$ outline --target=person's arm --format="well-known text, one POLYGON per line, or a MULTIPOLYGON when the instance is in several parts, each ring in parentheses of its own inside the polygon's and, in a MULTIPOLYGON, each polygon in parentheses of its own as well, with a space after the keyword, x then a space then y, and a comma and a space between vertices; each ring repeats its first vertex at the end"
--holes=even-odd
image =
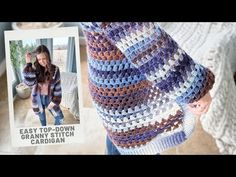
POLYGON ((82 23, 81 25, 84 30, 93 33, 99 33, 103 35, 124 54, 129 61, 144 74, 149 81, 150 81, 162 91, 169 95, 170 98, 174 99, 177 103, 184 104, 195 103, 208 93, 214 83, 214 74, 208 69, 197 63, 183 50, 179 46, 169 34, 159 27, 157 23, 149 22, 123 22, 105 23, 82 23))
POLYGON ((59 106, 60 102, 61 104, 62 95, 61 82, 60 71, 58 67, 56 67, 55 82, 55 87, 54 87, 52 100, 48 107, 50 109, 55 105, 59 106))
POLYGON ((23 78, 24 76, 23 82, 30 87, 32 87, 36 84, 37 80, 36 76, 36 72, 32 65, 31 60, 31 55, 30 53, 26 53, 25 60, 26 60, 26 64, 23 70, 23 78))

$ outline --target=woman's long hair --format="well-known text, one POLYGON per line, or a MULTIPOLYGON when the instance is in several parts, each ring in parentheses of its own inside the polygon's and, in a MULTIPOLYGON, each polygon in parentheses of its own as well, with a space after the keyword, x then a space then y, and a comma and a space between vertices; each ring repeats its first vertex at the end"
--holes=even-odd
POLYGON ((34 52, 35 56, 36 56, 36 60, 34 64, 34 65, 36 69, 36 73, 37 81, 40 82, 51 81, 55 70, 55 66, 54 68, 51 63, 51 59, 50 54, 48 49, 45 45, 41 45, 39 46, 38 46, 34 52), (47 70, 45 73, 45 70, 46 68, 40 65, 38 61, 37 56, 38 54, 42 54, 40 53, 44 53, 46 56, 48 60, 47 70))

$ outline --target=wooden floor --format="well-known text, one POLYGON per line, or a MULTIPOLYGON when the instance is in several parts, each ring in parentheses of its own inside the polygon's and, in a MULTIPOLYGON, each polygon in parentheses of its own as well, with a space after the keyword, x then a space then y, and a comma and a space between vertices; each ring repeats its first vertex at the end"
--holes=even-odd
MULTIPOLYGON (((34 114, 31 107, 31 100, 30 98, 26 99, 22 99, 17 96, 16 97, 14 101, 14 117, 15 127, 28 127, 41 126, 40 124, 39 117, 35 115, 34 114), (34 115, 30 117, 31 118, 27 117, 28 113, 32 113, 29 115, 33 115, 32 114, 34 115), (35 119, 36 120, 31 120, 31 119, 35 119)), ((64 121, 63 123, 64 125, 69 124, 79 124, 79 120, 76 120, 72 114, 65 108, 61 106, 61 109, 63 113, 64 117, 64 121)), ((54 118, 47 109, 45 110, 46 114, 47 125, 53 125, 54 123, 54 118)))

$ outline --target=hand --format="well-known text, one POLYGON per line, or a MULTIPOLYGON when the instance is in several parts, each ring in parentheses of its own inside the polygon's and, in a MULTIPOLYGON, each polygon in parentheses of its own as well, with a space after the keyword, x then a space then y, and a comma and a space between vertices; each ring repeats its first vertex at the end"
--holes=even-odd
POLYGON ((27 52, 25 56, 26 63, 31 63, 31 59, 32 57, 31 53, 27 52))
POLYGON ((189 104, 188 107, 191 112, 199 116, 200 115, 205 114, 208 110, 212 100, 210 93, 209 92, 199 100, 195 102, 189 104))
POLYGON ((50 68, 48 63, 45 68, 45 72, 50 71, 50 68))
POLYGON ((55 104, 52 102, 50 102, 48 106, 48 109, 52 109, 53 108, 55 104))

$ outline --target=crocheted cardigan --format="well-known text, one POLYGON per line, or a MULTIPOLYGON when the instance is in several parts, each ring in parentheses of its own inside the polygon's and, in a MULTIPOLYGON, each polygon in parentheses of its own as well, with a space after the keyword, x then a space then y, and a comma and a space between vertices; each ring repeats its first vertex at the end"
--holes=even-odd
MULTIPOLYGON (((43 112, 43 108, 40 97, 40 92, 38 88, 38 84, 36 76, 36 71, 32 65, 32 63, 27 63, 23 70, 24 83, 29 86, 31 87, 32 91, 31 95, 32 105, 33 111, 34 111, 36 115, 43 112)), ((50 101, 54 103, 54 106, 50 109, 53 115, 56 116, 61 116, 63 115, 59 105, 61 103, 62 93, 61 88, 61 84, 60 71, 58 67, 52 64, 51 67, 54 71, 53 78, 49 84, 49 89, 48 94, 49 92, 49 97, 50 101)))
POLYGON ((206 94, 212 87, 214 83, 214 74, 208 69, 199 64, 195 63, 191 57, 181 49, 171 36, 164 31, 157 23, 149 22, 144 23, 140 22, 136 22, 90 23, 80 23, 86 38, 88 56, 89 78, 90 91, 94 104, 107 132, 109 137, 118 149, 121 154, 155 154, 177 145, 185 141, 191 134, 194 128, 195 118, 187 109, 186 104, 191 103, 198 100, 206 94))

